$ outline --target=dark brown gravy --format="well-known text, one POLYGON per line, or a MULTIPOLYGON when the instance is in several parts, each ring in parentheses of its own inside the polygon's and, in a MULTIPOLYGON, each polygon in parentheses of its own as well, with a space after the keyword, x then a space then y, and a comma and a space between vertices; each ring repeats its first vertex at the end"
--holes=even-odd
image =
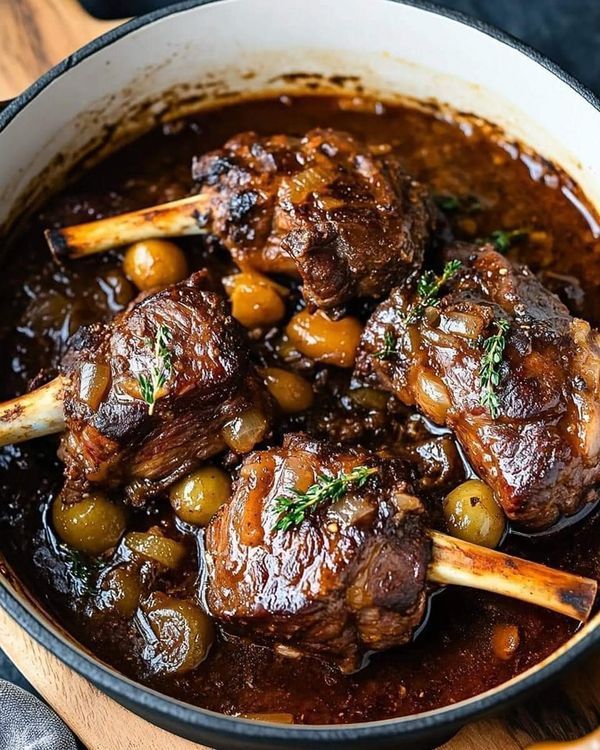
MULTIPOLYGON (((41 369, 51 376, 67 336, 83 323, 112 314, 127 301, 127 288, 109 270, 119 268, 119 253, 58 268, 52 263, 42 237, 43 226, 78 222, 183 196, 191 189, 190 165, 192 156, 218 146, 232 134, 246 129, 299 134, 316 125, 346 129, 373 142, 389 142, 404 156, 409 171, 429 185, 433 193, 476 197, 481 209, 449 214, 456 237, 475 239, 498 229, 526 228, 529 234, 510 250, 558 289, 575 312, 597 323, 600 319, 600 242, 569 196, 578 194, 576 186, 542 160, 497 137, 489 126, 466 119, 459 121, 411 109, 319 97, 284 99, 255 101, 207 112, 169 124, 135 141, 49 202, 8 252, 0 282, 1 397, 21 392, 41 369), (579 284, 561 278, 565 274, 579 279, 579 284)), ((95 606, 103 596, 94 592, 95 570, 87 571, 61 550, 46 519, 48 506, 62 481, 53 438, 0 451, 0 549, 43 603, 87 646, 129 676, 185 701, 226 713, 289 712, 297 723, 333 723, 377 720, 423 711, 453 703, 490 688, 539 662, 573 634, 577 627, 571 621, 538 608, 458 588, 433 595, 429 619, 412 646, 378 655, 361 671, 348 677, 314 659, 291 660, 243 642, 221 636, 205 662, 190 675, 157 677, 142 656, 141 637, 134 626, 95 606), (519 627, 520 645, 514 657, 505 661, 495 657, 490 643, 494 624, 513 624, 519 627)), ((426 425, 403 409, 386 421, 351 404, 346 375, 321 375, 320 395, 311 414, 289 420, 280 431, 298 428, 363 442, 376 448, 409 446, 427 434, 426 425)), ((592 512, 583 522, 537 539, 510 533, 503 547, 506 551, 600 579, 600 514, 592 512)), ((155 583, 160 588, 189 596, 196 592, 202 536, 188 533, 189 557, 185 571, 155 583)), ((199 238, 182 241, 195 268, 206 264, 219 270, 229 266, 223 252, 199 238)), ((158 500, 145 511, 132 512, 130 527, 145 528, 161 520, 178 534, 168 503, 158 500)), ((430 486, 429 500, 435 508, 441 495, 465 476, 460 465, 430 486)), ((256 346, 256 357, 273 359, 271 347, 256 346)))

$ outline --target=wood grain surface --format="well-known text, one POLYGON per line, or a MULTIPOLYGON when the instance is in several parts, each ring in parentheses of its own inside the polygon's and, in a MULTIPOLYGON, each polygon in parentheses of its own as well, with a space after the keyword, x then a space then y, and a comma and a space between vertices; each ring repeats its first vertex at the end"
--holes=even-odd
POLYGON ((17 95, 40 75, 76 49, 95 37, 115 26, 115 22, 99 21, 86 14, 76 0, 0 0, 0 100, 6 100, 17 95))
MULTIPOLYGON (((90 750, 202 750, 201 746, 178 738, 154 727, 128 711, 97 690, 83 678, 73 672, 29 637, 21 627, 0 610, 0 645, 9 657, 90 750)), ((596 657, 581 665, 544 693, 513 709, 496 719, 481 721, 468 726, 444 746, 444 750, 522 750, 533 742, 549 740, 572 740, 596 729, 600 722, 600 658, 596 657)), ((102 22, 88 16, 74 0, 0 0, 0 101, 15 96, 43 72, 86 42, 114 26, 115 22, 102 22)), ((585 742, 568 746, 574 750, 600 750, 600 729, 585 742)))

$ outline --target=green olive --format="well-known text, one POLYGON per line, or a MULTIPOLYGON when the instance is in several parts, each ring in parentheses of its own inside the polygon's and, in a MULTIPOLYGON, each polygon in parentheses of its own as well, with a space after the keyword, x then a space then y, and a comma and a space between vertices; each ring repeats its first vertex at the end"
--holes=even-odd
POLYGON ((385 411, 389 398, 387 394, 381 391, 367 387, 360 387, 349 391, 350 398, 359 406, 365 409, 382 412, 385 411))
POLYGON ((142 608, 157 640, 152 657, 154 662, 162 672, 181 674, 192 670, 200 664, 206 657, 215 637, 214 625, 210 617, 191 601, 175 598, 160 592, 154 592, 142 608))
POLYGON ((141 583, 138 571, 124 565, 119 565, 108 570, 101 580, 99 586, 103 608, 115 611, 124 617, 130 618, 138 607, 141 594, 141 583))
POLYGON ((449 533, 458 538, 472 543, 492 548, 496 547, 502 538, 505 530, 505 518, 502 510, 497 503, 489 486, 480 480, 472 479, 461 484, 449 493, 443 503, 443 509, 449 533))
POLYGON ((228 475, 220 469, 210 466, 206 466, 189 475, 174 485, 170 491, 170 502, 178 517, 183 521, 200 526, 206 526, 219 508, 229 500, 231 492, 231 483, 228 475))
POLYGON ((96 492, 86 496, 76 503, 64 504, 60 496, 54 500, 52 508, 52 521, 57 535, 63 542, 80 551, 92 555, 98 555, 117 545, 125 529, 126 523, 126 515, 122 506, 110 501, 102 492, 96 492))

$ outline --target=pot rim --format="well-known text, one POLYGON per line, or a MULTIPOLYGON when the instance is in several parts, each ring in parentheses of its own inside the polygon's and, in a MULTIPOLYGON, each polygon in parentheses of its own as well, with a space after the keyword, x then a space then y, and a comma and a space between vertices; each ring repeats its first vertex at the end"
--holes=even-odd
MULTIPOLYGON (((0 605, 38 642, 67 664, 116 699, 145 713, 159 715, 172 727, 183 724, 210 733, 215 738, 251 741, 264 746, 283 741, 295 747, 305 747, 307 742, 339 745, 365 740, 415 737, 434 731, 450 731, 469 721, 514 702, 525 693, 543 685, 595 646, 600 645, 600 620, 597 616, 589 631, 573 643, 568 642, 540 664, 484 693, 479 694, 455 704, 423 713, 377 721, 339 725, 281 725, 229 716, 191 705, 163 694, 125 676, 87 652, 84 648, 66 637, 37 606, 16 594, 0 570, 0 605)), ((184 0, 135 18, 94 39, 47 71, 0 112, 0 134, 20 112, 56 79, 89 57, 139 29, 163 18, 223 0, 184 0)), ((545 55, 503 30, 459 11, 439 6, 427 0, 384 0, 396 4, 414 7, 470 27, 516 50, 547 70, 600 112, 600 98, 545 55)))

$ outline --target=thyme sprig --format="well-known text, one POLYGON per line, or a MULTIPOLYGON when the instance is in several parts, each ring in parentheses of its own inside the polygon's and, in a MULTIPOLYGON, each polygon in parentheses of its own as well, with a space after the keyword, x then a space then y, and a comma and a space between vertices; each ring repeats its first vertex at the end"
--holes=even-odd
POLYGON ((471 214, 482 210, 482 204, 477 196, 470 194, 463 195, 443 194, 434 195, 434 201, 441 210, 446 213, 456 213, 471 214))
POLYGON ((281 515, 275 525, 275 529, 285 531, 302 523, 308 514, 316 507, 326 502, 332 503, 342 498, 347 492, 350 486, 354 485, 358 488, 362 488, 370 476, 376 473, 378 469, 365 466, 358 466, 348 473, 342 473, 335 476, 320 474, 315 482, 304 493, 292 488, 290 496, 284 495, 278 496, 275 500, 275 511, 281 515))
POLYGON ((483 355, 480 367, 479 379, 481 391, 480 402, 483 407, 487 409, 493 419, 498 418, 500 411, 500 405, 498 396, 495 390, 500 381, 500 368, 506 343, 506 335, 510 326, 509 321, 504 318, 493 323, 497 332, 485 339, 483 343, 483 355))
POLYGON ((84 592, 92 594, 96 593, 96 587, 93 580, 97 575, 101 567, 101 562, 96 558, 87 555, 66 545, 60 545, 60 549, 66 562, 68 563, 71 575, 77 580, 84 592))
POLYGON ((420 277, 417 283, 417 299, 406 315, 405 322, 410 325, 420 320, 428 307, 436 307, 439 303, 438 295, 442 287, 457 273, 461 266, 461 261, 456 259, 447 262, 444 267, 441 275, 437 275, 431 270, 425 271, 420 277))
POLYGON ((160 395, 160 391, 171 375, 173 370, 171 354, 169 348, 172 334, 165 324, 161 324, 158 328, 154 341, 148 340, 148 344, 153 350, 153 361, 149 374, 138 374, 138 381, 142 398, 148 405, 149 416, 153 414, 155 404, 160 395))
POLYGON ((389 359, 392 355, 397 354, 396 341, 394 334, 387 330, 384 334, 384 340, 383 347, 374 353, 374 357, 382 360, 389 359))
MULTIPOLYGON (((461 261, 455 259, 446 263, 440 276, 429 270, 425 271, 419 278, 417 282, 417 299, 403 316, 403 322, 407 325, 412 325, 421 319, 428 307, 436 307, 439 303, 438 295, 442 287, 457 273, 461 266, 461 261)), ((373 354, 374 358, 385 360, 398 353, 396 336, 387 330, 384 334, 383 346, 373 354)))
POLYGON ((487 237, 479 241, 482 243, 490 242, 496 250, 502 254, 506 254, 514 244, 525 237, 529 234, 529 230, 525 228, 519 228, 511 230, 495 230, 487 237))

